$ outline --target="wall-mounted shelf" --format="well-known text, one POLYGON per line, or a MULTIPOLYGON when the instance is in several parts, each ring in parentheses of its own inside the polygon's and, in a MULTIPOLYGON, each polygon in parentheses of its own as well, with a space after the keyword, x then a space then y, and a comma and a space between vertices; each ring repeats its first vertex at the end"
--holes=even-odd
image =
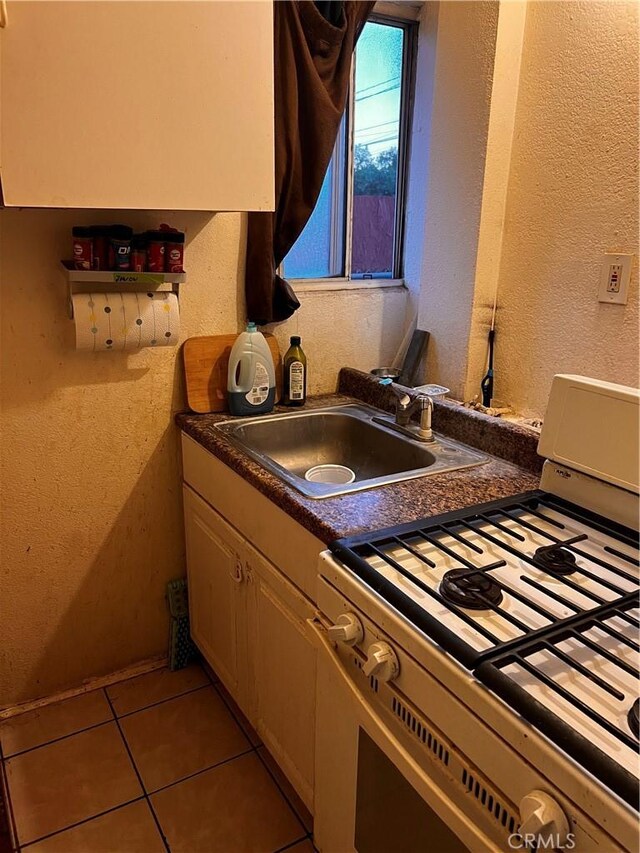
POLYGON ((120 271, 100 271, 76 269, 73 265, 73 261, 61 261, 61 265, 67 276, 69 282, 91 284, 104 283, 109 284, 132 285, 131 290, 138 289, 134 285, 140 285, 141 289, 146 289, 147 285, 176 284, 184 283, 186 279, 186 273, 167 273, 120 271))
POLYGON ((172 292, 178 296, 178 286, 186 281, 186 273, 169 273, 118 271, 99 271, 75 269, 73 261, 63 260, 60 265, 67 279, 69 294, 69 316, 73 320, 72 295, 89 292, 102 293, 115 291, 128 292, 172 292))

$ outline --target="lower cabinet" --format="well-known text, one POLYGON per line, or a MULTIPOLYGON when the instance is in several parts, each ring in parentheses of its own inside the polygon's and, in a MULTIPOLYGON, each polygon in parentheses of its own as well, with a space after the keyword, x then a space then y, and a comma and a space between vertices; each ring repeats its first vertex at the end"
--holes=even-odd
POLYGON ((246 635, 246 589, 244 583, 243 540, 214 510, 188 487, 184 487, 185 528, 191 636, 209 663, 244 710, 247 700, 243 693, 247 686, 246 635))
POLYGON ((306 620, 313 616, 314 607, 281 572, 254 548, 211 507, 186 485, 184 499, 191 634, 197 646, 244 712, 307 806, 313 811, 315 697, 316 653, 308 634, 306 620))
POLYGON ((314 608, 282 574, 263 557, 251 548, 247 561, 249 583, 248 624, 249 667, 253 677, 254 718, 253 723, 268 749, 275 758, 308 808, 313 811, 316 668, 316 650, 309 638, 306 620, 313 616, 314 608))

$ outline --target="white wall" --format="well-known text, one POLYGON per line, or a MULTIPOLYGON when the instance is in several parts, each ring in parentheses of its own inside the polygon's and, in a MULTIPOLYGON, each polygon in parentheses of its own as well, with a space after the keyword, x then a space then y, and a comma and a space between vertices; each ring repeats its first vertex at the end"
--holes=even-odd
POLYGON ((578 2, 574 0, 475 2, 444 1, 426 5, 422 11, 407 227, 407 275, 412 305, 419 301, 419 325, 431 332, 425 379, 449 386, 455 395, 468 400, 478 395, 486 366, 488 333, 494 298, 498 292, 495 399, 531 416, 544 413, 552 376, 558 372, 577 372, 631 385, 638 385, 638 279, 636 258, 628 306, 601 305, 597 300, 601 257, 604 251, 638 252, 638 5, 633 2, 578 2))
POLYGON ((388 366, 395 356, 403 335, 407 292, 403 287, 381 287, 383 288, 314 291, 306 290, 297 294, 302 306, 287 322, 268 327, 278 339, 282 354, 289 348, 291 335, 300 335, 309 366, 308 394, 324 393, 335 390, 337 373, 344 366, 354 366, 367 371, 377 366, 388 366))
MULTIPOLYGON (((421 38, 424 62, 433 66, 433 94, 428 91, 415 109, 431 110, 430 120, 417 115, 417 131, 426 130, 414 134, 414 147, 428 145, 428 163, 423 169, 426 197, 423 209, 415 202, 412 209, 424 223, 420 234, 414 223, 411 233, 414 244, 410 251, 420 253, 410 264, 410 275, 420 280, 419 326, 431 333, 426 369, 427 380, 445 383, 457 397, 463 394, 466 377, 470 328, 475 287, 476 264, 481 217, 486 151, 490 115, 495 46, 498 31, 499 3, 470 0, 466 2, 440 2, 437 16, 426 10, 424 20, 427 26, 421 38), (435 27, 437 31, 434 58, 431 32, 435 27)), ((416 186, 411 188, 411 198, 416 199, 416 186)))
POLYGON ((577 373, 624 384, 638 386, 638 278, 637 255, 628 306, 599 304, 597 300, 601 254, 606 251, 638 252, 638 5, 634 2, 529 2, 510 177, 500 279, 496 347, 496 395, 528 415, 544 413, 552 376, 558 372, 577 373))
POLYGON ((419 325, 432 333, 425 378, 449 386, 455 395, 468 400, 478 395, 486 367, 487 339, 494 296, 498 293, 494 398, 527 415, 543 415, 553 374, 572 371, 630 385, 638 385, 638 286, 637 257, 628 306, 601 305, 597 300, 601 258, 604 251, 638 252, 638 5, 633 2, 532 2, 466 3, 445 1, 423 11, 419 65, 433 67, 432 87, 424 78, 417 85, 409 210, 408 274, 413 293, 419 291, 419 325))
POLYGON ((437 1, 423 4, 419 18, 415 75, 414 105, 411 120, 410 150, 406 196, 404 263, 405 282, 409 290, 408 313, 417 317, 419 310, 423 270, 426 262, 425 233, 428 194, 435 72, 437 59, 439 10, 442 4, 437 1))
MULTIPOLYGON (((68 252, 72 224, 123 221, 143 229, 164 220, 187 229, 186 267, 189 274, 180 299, 183 336, 236 332, 244 321, 242 288, 246 221, 238 214, 139 213, 5 210, 0 213, 1 242, 1 527, 0 664, 0 707, 76 685, 84 678, 106 673, 167 650, 168 623, 164 594, 166 581, 184 573, 178 437, 172 414, 184 407, 182 367, 177 348, 131 353, 75 353, 73 325, 67 316, 65 283, 56 263, 68 252)), ((299 332, 309 358, 311 392, 334 391, 339 367, 347 363, 367 369, 391 359, 400 341, 407 291, 391 290, 302 294, 299 314, 275 330, 282 342, 299 332)))
POLYGON ((492 77, 491 105, 486 145, 481 211, 475 268, 475 281, 468 347, 468 358, 462 397, 467 401, 479 394, 481 381, 486 371, 488 336, 498 289, 502 250, 502 241, 506 210, 512 145, 519 88, 520 68, 527 10, 527 0, 509 0, 500 4, 492 77))

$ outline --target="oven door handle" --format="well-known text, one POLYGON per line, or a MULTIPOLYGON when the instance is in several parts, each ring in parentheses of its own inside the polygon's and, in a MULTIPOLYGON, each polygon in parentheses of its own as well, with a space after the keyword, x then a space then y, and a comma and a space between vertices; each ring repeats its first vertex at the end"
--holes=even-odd
MULTIPOLYGON (((401 760, 407 772, 401 771, 414 788, 427 787, 431 798, 430 806, 436 808, 440 805, 442 813, 451 813, 453 804, 433 781, 428 776, 423 769, 407 751, 381 719, 375 713, 351 677, 328 637, 320 622, 316 619, 308 619, 307 624, 315 636, 317 646, 331 661, 368 724, 387 744, 401 760)), ((462 833, 457 833, 461 839, 472 851, 495 851, 495 846, 476 824, 457 808, 453 807, 456 820, 462 833)))

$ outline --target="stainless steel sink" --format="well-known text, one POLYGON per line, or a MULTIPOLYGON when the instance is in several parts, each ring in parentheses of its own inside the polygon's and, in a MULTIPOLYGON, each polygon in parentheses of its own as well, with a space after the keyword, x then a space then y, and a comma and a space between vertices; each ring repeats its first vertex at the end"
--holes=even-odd
POLYGON ((410 479, 483 464, 488 457, 475 450, 439 435, 434 442, 427 444, 401 435, 381 424, 372 421, 381 415, 381 411, 362 404, 347 404, 308 411, 221 422, 216 427, 265 468, 309 497, 322 498, 344 494, 410 479), (335 464, 352 469, 356 480, 347 484, 330 484, 310 482, 305 479, 305 473, 316 465, 335 464))

